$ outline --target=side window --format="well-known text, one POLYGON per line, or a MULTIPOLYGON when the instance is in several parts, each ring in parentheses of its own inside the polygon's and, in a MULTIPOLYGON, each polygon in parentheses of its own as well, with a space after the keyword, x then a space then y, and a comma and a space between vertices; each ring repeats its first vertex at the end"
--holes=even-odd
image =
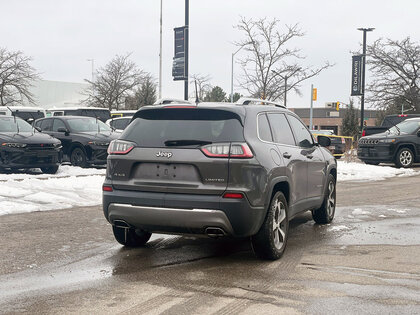
POLYGON ((55 112, 54 111, 53 116, 62 116, 63 114, 63 112, 59 111, 55 112))
POLYGON ((41 121, 41 123, 40 127, 42 131, 52 131, 52 119, 45 119, 41 121))
POLYGON ((261 140, 266 141, 273 142, 272 134, 271 133, 270 126, 268 122, 266 114, 261 114, 259 115, 258 116, 258 133, 261 140))
POLYGON ((61 119, 54 119, 52 130, 55 132, 58 132, 58 128, 66 128, 66 127, 64 123, 61 119))
MULTIPOLYGON (((36 127, 41 128, 42 131, 41 125, 43 121, 41 120, 39 120, 35 122, 34 125, 36 127)), ((1 112, 0 114, 1 116, 1 112)))
POLYGON ((276 113, 270 113, 272 114, 268 114, 268 117, 273 134, 275 142, 280 144, 295 145, 295 140, 289 124, 284 114, 276 113))
POLYGON ((313 146, 313 141, 312 137, 310 133, 304 124, 299 120, 295 117, 291 115, 288 115, 288 118, 296 139, 297 145, 301 147, 309 147, 313 146))

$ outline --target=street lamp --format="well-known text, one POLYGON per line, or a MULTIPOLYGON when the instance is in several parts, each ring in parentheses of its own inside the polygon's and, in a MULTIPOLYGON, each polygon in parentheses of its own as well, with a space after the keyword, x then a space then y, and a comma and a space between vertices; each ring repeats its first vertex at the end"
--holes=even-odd
POLYGON ((356 30, 363 31, 363 60, 362 79, 362 86, 361 105, 361 131, 363 130, 364 116, 364 108, 365 88, 365 75, 366 55, 366 33, 374 30, 376 28, 359 28, 356 30))
POLYGON ((293 72, 288 75, 287 74, 283 76, 278 72, 274 70, 271 70, 274 74, 280 76, 284 81, 284 106, 287 107, 286 103, 287 99, 287 82, 288 78, 292 77, 292 76, 302 68, 298 67, 293 72))
POLYGON ((86 60, 91 62, 91 80, 93 83, 94 79, 94 59, 88 59, 86 60))
POLYGON ((232 61, 231 70, 231 101, 233 104, 233 85, 234 69, 234 57, 241 49, 245 47, 248 43, 242 46, 236 51, 233 53, 232 54, 232 59, 231 63, 232 61))

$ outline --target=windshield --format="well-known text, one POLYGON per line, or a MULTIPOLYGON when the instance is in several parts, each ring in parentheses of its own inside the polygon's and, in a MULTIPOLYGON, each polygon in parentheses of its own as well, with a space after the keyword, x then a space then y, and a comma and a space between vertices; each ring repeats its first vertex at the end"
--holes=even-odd
POLYGON ((388 130, 390 133, 397 134, 403 133, 407 134, 411 134, 415 132, 420 126, 420 120, 406 120, 402 122, 393 127, 388 130))
POLYGON ((1 118, 0 119, 0 132, 2 133, 6 133, 11 132, 9 133, 26 132, 33 132, 33 129, 31 125, 21 119, 17 118, 16 119, 12 117, 3 117, 1 118))
POLYGON ((88 118, 73 118, 67 120, 71 132, 77 132, 75 133, 82 132, 110 132, 111 128, 101 121, 101 120, 93 118, 92 119, 88 118))

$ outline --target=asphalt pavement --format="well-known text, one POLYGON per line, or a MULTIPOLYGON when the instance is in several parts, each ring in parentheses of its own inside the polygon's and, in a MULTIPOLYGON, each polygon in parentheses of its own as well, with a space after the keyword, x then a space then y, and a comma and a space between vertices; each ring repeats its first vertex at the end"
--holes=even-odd
POLYGON ((135 314, 256 314, 420 314, 420 198, 419 194, 420 176, 415 176, 368 183, 345 182, 337 185, 338 206, 333 224, 322 226, 314 224, 309 212, 292 220, 288 247, 282 259, 273 262, 261 261, 254 257, 248 240, 215 239, 161 235, 153 235, 146 248, 126 249, 114 241, 110 225, 106 222, 100 206, 0 216, 0 313, 43 313, 112 314, 116 313, 135 314))

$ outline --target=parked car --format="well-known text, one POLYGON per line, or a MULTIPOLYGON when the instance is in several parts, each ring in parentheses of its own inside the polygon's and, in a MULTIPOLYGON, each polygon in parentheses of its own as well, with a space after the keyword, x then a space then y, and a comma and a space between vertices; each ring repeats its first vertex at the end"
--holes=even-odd
POLYGON ((50 116, 81 116, 92 117, 97 118, 103 122, 104 122, 111 118, 111 115, 109 110, 105 108, 89 107, 70 107, 68 108, 54 108, 47 110, 47 115, 50 116))
POLYGON ((113 132, 110 127, 98 119, 90 117, 74 116, 58 116, 56 117, 49 117, 35 121, 35 126, 40 129, 44 133, 48 134, 60 140, 63 147, 64 159, 71 162, 72 165, 84 167, 91 165, 101 165, 106 164, 107 152, 109 142, 119 137, 119 133, 113 132))
POLYGON ((131 117, 138 111, 136 110, 115 110, 111 111, 111 116, 112 118, 125 117, 131 117))
POLYGON ((335 189, 337 173, 336 161, 329 151, 319 145, 329 146, 329 137, 319 136, 317 144, 308 129, 295 114, 278 104, 262 100, 242 99, 239 104, 205 103, 194 105, 177 104, 144 106, 134 115, 132 123, 126 128, 119 139, 111 142, 108 151, 107 175, 103 187, 103 209, 105 217, 111 224, 116 241, 126 246, 142 246, 150 239, 151 233, 200 234, 212 237, 228 236, 239 237, 251 237, 253 248, 257 256, 266 259, 278 259, 284 253, 289 233, 289 220, 304 211, 311 210, 316 223, 330 223, 334 216, 336 201, 335 189))
POLYGON ((6 115, 15 116, 20 118, 31 124, 36 120, 40 118, 42 118, 46 116, 46 112, 43 108, 24 106, 0 106, 0 111, 1 115, 6 115))
POLYGON ((121 132, 130 124, 132 117, 133 116, 125 116, 127 117, 122 117, 112 118, 106 121, 106 124, 115 130, 119 132, 121 132))
POLYGON ((371 135, 385 132, 385 131, 403 121, 407 119, 412 118, 420 117, 420 115, 416 114, 400 114, 398 115, 391 115, 385 116, 384 120, 382 122, 381 126, 365 126, 363 129, 362 133, 362 137, 371 135))
POLYGON ((9 116, 0 116, 0 170, 10 169, 12 170, 23 169, 40 168, 44 173, 55 174, 59 167, 61 160, 61 142, 50 136, 39 132, 32 126, 20 118, 9 116))
POLYGON ((336 158, 340 158, 344 153, 346 149, 346 142, 345 138, 334 135, 334 132, 330 130, 311 130, 311 132, 314 136, 316 139, 318 135, 323 135, 329 137, 331 141, 331 145, 329 147, 330 150, 336 158))
POLYGON ((379 163, 388 162, 395 163, 396 166, 405 168, 410 167, 416 162, 420 162, 420 118, 410 118, 412 119, 407 119, 384 132, 370 136, 363 137, 359 140, 358 151, 358 158, 368 164, 378 165, 379 163))

